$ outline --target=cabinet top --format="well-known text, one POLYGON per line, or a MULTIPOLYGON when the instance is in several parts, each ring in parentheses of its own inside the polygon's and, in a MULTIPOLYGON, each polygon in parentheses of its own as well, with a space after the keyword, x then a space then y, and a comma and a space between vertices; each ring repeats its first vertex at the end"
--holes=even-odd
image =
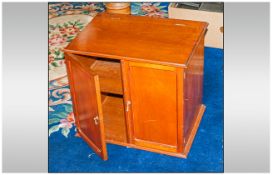
POLYGON ((105 12, 97 15, 77 36, 64 50, 64 52, 78 54, 115 59, 121 59, 159 63, 180 66, 186 66, 189 59, 205 32, 208 24, 203 22, 173 19, 166 19, 150 17, 137 16, 118 14, 109 14, 105 12))

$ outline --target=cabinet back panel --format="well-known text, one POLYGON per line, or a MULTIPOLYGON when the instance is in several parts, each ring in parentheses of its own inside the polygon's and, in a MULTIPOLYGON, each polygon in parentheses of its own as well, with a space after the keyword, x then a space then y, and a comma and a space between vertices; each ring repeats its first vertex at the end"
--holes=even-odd
POLYGON ((124 111, 124 107, 123 98, 115 96, 106 95, 106 96, 102 102, 103 114, 105 127, 106 139, 108 141, 114 141, 122 143, 127 143, 127 136, 125 116, 124 111))
POLYGON ((123 94, 122 82, 121 75, 121 66, 119 61, 110 61, 106 59, 107 60, 101 60, 97 59, 91 67, 91 70, 95 72, 95 74, 99 75, 99 76, 101 91, 104 92, 112 93, 121 95, 122 94, 123 94))
POLYGON ((146 64, 142 65, 139 62, 139 65, 130 63, 129 70, 130 74, 129 81, 131 93, 133 126, 133 135, 134 139, 146 141, 163 144, 171 146, 177 146, 177 103, 176 76, 176 72, 170 67, 162 67, 163 69, 159 67, 146 64))

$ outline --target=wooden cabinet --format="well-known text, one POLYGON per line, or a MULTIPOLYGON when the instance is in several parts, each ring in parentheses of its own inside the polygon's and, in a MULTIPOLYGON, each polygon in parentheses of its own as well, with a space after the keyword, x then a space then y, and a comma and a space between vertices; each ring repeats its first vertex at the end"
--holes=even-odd
POLYGON ((106 142, 185 158, 189 151, 205 108, 202 102, 203 70, 204 56, 204 37, 207 26, 204 22, 187 21, 170 19, 164 19, 115 14, 102 13, 97 15, 93 20, 65 49, 65 57, 75 116, 76 125, 81 136, 102 159, 107 160, 106 142))

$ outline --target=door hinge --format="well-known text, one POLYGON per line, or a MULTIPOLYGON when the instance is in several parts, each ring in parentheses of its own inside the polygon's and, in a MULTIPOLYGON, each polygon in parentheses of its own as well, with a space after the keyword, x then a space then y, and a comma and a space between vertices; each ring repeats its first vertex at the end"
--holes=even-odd
POLYGON ((99 124, 99 120, 98 116, 96 116, 93 118, 96 126, 97 125, 99 124))
POLYGON ((128 112, 131 104, 131 101, 127 101, 126 104, 126 112, 128 112))

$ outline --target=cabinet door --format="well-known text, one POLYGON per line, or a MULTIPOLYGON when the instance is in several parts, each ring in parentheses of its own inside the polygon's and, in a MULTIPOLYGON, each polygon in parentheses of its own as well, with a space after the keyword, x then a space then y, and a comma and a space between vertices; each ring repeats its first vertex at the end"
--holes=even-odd
POLYGON ((179 117, 178 98, 178 93, 177 72, 175 67, 165 66, 153 64, 130 62, 127 65, 129 90, 131 106, 130 105, 131 113, 131 132, 133 144, 143 147, 171 152, 176 152, 180 150, 179 147, 180 135, 181 127, 180 123, 182 119, 179 117))
POLYGON ((98 76, 91 75, 91 73, 87 71, 76 62, 72 58, 68 59, 69 56, 66 56, 66 62, 69 81, 72 98, 73 102, 73 106, 75 118, 77 129, 80 135, 89 145, 103 160, 107 160, 107 153, 105 139, 103 119, 100 91, 98 76))

